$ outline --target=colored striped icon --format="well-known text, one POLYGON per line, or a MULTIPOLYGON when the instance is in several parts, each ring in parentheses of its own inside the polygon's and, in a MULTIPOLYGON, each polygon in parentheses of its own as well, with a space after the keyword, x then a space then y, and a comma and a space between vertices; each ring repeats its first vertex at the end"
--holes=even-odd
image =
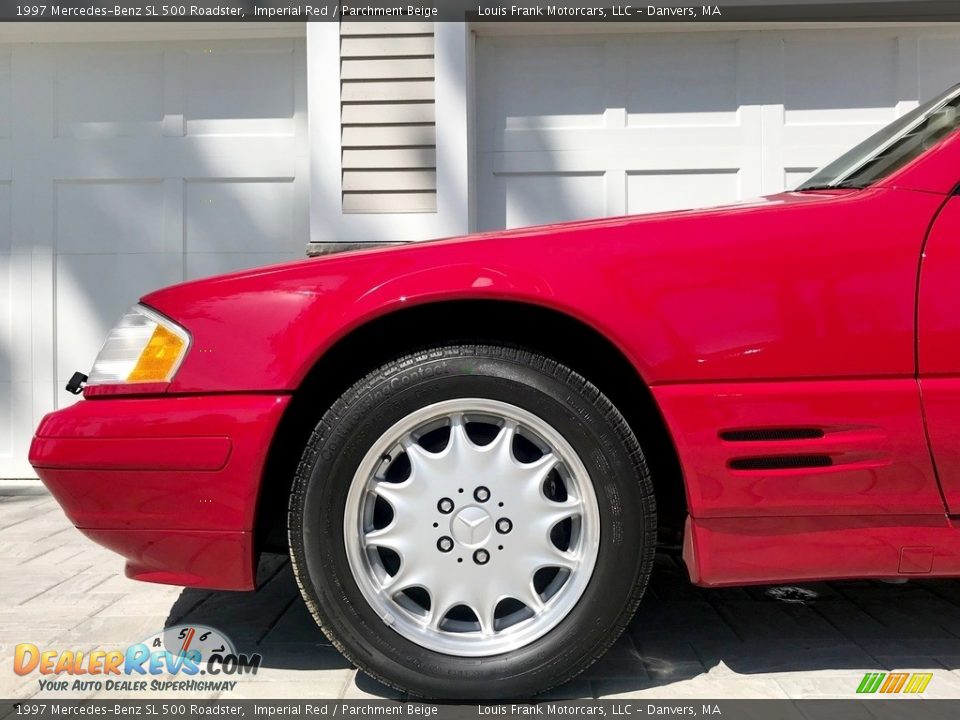
POLYGON ((857 694, 890 693, 902 693, 919 694, 924 692, 932 678, 932 673, 904 673, 900 672, 892 673, 875 672, 865 674, 856 690, 857 694))

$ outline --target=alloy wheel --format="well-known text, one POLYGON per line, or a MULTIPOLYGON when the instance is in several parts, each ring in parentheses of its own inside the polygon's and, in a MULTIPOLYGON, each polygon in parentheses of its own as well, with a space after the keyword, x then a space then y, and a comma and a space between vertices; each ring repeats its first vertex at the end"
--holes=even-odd
POLYGON ((389 627, 421 647, 448 654, 478 657, 508 652, 527 645, 556 627, 571 612, 590 581, 599 549, 599 510, 591 479, 572 446, 553 427, 529 411, 501 401, 469 397, 432 404, 404 417, 373 443, 354 475, 345 506, 344 539, 350 569, 365 599, 389 627))

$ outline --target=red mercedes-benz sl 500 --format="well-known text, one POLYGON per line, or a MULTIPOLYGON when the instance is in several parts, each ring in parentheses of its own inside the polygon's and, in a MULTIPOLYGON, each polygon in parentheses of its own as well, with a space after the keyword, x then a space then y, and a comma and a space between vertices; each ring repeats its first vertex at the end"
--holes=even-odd
POLYGON ((130 578, 209 588, 252 589, 261 552, 288 551, 305 601, 320 627, 351 661, 382 681, 424 697, 526 696, 566 681, 598 658, 620 634, 644 593, 657 547, 680 547, 692 582, 706 586, 849 578, 960 578, 960 85, 901 118, 814 175, 795 191, 726 207, 554 225, 311 259, 187 283, 148 294, 112 329, 89 375, 70 382, 85 400, 43 418, 30 451, 33 465, 78 529, 125 557, 130 578))

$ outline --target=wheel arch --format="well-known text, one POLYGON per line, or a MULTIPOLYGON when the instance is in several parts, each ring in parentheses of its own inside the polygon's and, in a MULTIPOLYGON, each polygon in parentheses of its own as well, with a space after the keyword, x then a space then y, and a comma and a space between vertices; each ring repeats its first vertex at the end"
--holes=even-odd
POLYGON ((363 323, 340 338, 317 359, 295 391, 271 445, 265 466, 257 508, 255 536, 257 550, 283 550, 286 546, 286 503, 302 450, 322 413, 358 379, 396 356, 434 345, 462 343, 510 344, 544 354, 574 369, 599 387, 622 413, 640 441, 651 470, 658 507, 660 543, 680 546, 687 509, 686 495, 678 453, 650 389, 626 355, 613 341, 591 326, 565 312, 522 301, 483 299, 434 301, 390 312, 363 323))

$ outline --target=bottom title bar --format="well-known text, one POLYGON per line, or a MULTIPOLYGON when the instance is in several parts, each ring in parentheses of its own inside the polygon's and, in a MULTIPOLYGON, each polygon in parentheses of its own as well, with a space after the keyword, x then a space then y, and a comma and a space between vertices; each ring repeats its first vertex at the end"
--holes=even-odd
POLYGON ((694 700, 672 701, 646 700, 602 701, 585 700, 532 702, 468 703, 447 704, 423 702, 320 700, 263 700, 259 701, 203 700, 190 701, 136 700, 48 700, 0 701, 0 718, 128 718, 132 717, 221 718, 260 718, 267 720, 286 718, 365 718, 388 717, 429 718, 448 720, 535 717, 558 718, 580 717, 631 718, 722 718, 726 720, 847 720, 851 718, 909 718, 913 720, 945 720, 955 718, 960 710, 960 700, 694 700))

